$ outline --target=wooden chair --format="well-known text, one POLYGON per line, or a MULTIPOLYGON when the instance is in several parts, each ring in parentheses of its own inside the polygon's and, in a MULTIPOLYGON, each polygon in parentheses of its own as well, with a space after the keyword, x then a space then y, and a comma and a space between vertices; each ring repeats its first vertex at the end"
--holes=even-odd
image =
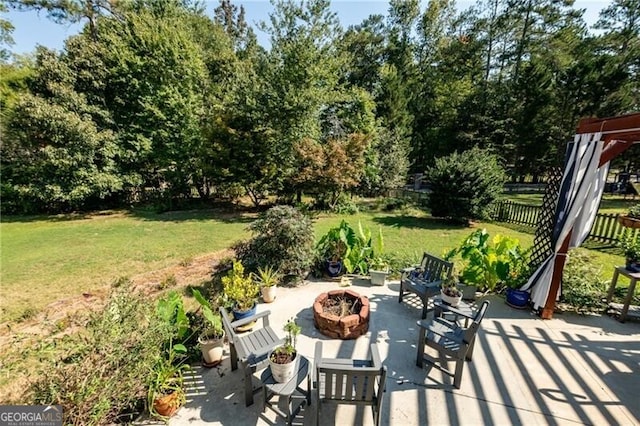
POLYGON ((428 310, 428 299, 440 293, 441 283, 452 275, 453 267, 453 263, 441 259, 425 252, 420 265, 402 269, 399 299, 399 304, 408 293, 416 294, 421 300, 423 305, 421 318, 425 320, 428 310))
POLYGON ((245 401, 246 406, 252 405, 254 401, 253 396, 256 391, 260 390, 261 385, 254 387, 253 382, 253 373, 259 369, 266 367, 268 364, 268 352, 280 345, 285 341, 277 336, 269 324, 269 319, 270 311, 266 311, 253 316, 232 322, 230 322, 228 313, 222 306, 220 310, 230 347, 232 372, 238 369, 238 360, 243 370, 245 401), (236 328, 250 323, 262 318, 262 327, 256 326, 251 332, 243 333, 236 333, 236 328))
POLYGON ((322 358, 322 341, 317 341, 315 349, 315 365, 316 375, 315 379, 317 387, 316 400, 316 425, 319 425, 320 412, 322 403, 362 405, 370 405, 372 409, 374 422, 376 426, 380 425, 380 419, 386 376, 386 367, 382 365, 376 344, 371 344, 371 360, 338 359, 322 358))
MULTIPOLYGON (((471 324, 467 327, 462 327, 455 322, 439 317, 435 318, 429 322, 422 320, 417 322, 420 329, 417 353, 417 360, 416 365, 422 369, 424 360, 433 364, 435 361, 425 355, 425 345, 436 349, 440 355, 448 356, 454 359, 456 363, 455 373, 446 372, 454 377, 454 386, 459 389, 465 360, 471 361, 476 335, 481 322, 484 317, 489 305, 489 301, 484 301, 476 313, 471 324)), ((463 312, 459 311, 452 307, 447 308, 457 316, 466 316, 463 312)))

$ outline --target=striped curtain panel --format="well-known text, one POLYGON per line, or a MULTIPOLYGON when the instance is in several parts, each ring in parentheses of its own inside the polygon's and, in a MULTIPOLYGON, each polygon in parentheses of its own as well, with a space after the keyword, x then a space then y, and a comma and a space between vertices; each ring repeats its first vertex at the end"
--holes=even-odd
POLYGON ((571 231, 570 247, 577 247, 586 239, 594 222, 608 173, 608 163, 599 168, 600 159, 604 144, 601 140, 602 133, 576 134, 574 141, 568 144, 563 175, 555 217, 555 224, 552 236, 552 244, 555 252, 547 258, 521 289, 531 291, 531 299, 536 309, 545 305, 549 291, 554 268, 555 259, 564 241, 571 231))

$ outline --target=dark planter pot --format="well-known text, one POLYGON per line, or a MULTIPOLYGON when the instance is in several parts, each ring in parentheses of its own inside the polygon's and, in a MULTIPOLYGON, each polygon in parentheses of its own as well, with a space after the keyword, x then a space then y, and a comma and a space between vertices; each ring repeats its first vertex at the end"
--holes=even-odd
POLYGON ((234 307, 232 311, 234 319, 235 321, 242 319, 255 315, 257 311, 257 304, 254 303, 253 307, 251 309, 244 311, 240 311, 238 310, 234 307))
POLYGON ((506 303, 511 306, 518 309, 523 309, 527 307, 529 300, 530 295, 528 292, 515 289, 508 288, 506 292, 506 303))
POLYGON ((330 277, 337 277, 341 275, 342 273, 342 262, 340 261, 335 261, 327 260, 326 263, 326 268, 327 272, 330 277))
POLYGON ((632 259, 628 258, 626 260, 626 265, 625 269, 626 269, 631 272, 640 272, 640 262, 633 261, 632 259))

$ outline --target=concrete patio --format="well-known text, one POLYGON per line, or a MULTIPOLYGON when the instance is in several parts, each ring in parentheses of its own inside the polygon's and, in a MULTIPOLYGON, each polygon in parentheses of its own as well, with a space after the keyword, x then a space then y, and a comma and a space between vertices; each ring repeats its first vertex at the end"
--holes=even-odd
MULTIPOLYGON (((383 362, 388 370, 381 420, 382 425, 507 424, 559 424, 629 425, 640 424, 640 324, 636 322, 622 324, 607 316, 582 316, 571 314, 557 314, 553 320, 542 320, 528 311, 519 311, 508 307, 500 297, 490 296, 491 305, 478 336, 473 361, 465 366, 461 389, 454 389, 451 378, 435 368, 419 369, 416 364, 417 323, 420 313, 418 304, 398 303, 399 283, 390 281, 383 287, 373 287, 363 280, 356 280, 351 289, 370 298, 371 316, 369 332, 356 340, 344 341, 329 339, 317 332, 313 325, 312 302, 319 293, 340 288, 337 282, 309 282, 297 288, 280 288, 275 303, 259 305, 259 311, 270 310, 272 327, 284 337, 281 327, 293 316, 302 328, 297 347, 301 354, 312 360, 316 340, 324 340, 324 357, 367 358, 370 343, 377 342, 383 362)), ((240 370, 231 371, 228 356, 220 367, 209 369, 196 367, 189 379, 188 403, 170 420, 170 425, 216 424, 231 425, 272 425, 285 423, 271 411, 262 412, 261 394, 257 392, 253 406, 245 407, 240 370)), ((348 425, 373 424, 371 409, 340 406, 336 409, 323 409, 320 425, 348 425)), ((293 424, 314 425, 316 406, 304 407, 293 424)))

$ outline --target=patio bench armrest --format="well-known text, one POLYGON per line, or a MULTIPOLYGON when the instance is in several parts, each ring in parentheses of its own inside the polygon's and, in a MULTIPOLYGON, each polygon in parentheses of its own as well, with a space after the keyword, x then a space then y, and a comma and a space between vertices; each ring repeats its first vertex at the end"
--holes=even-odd
POLYGON ((269 310, 262 312, 252 316, 238 320, 232 322, 231 325, 234 329, 240 326, 248 324, 261 318, 263 319, 263 321, 264 325, 268 325, 268 316, 272 313, 269 310))

